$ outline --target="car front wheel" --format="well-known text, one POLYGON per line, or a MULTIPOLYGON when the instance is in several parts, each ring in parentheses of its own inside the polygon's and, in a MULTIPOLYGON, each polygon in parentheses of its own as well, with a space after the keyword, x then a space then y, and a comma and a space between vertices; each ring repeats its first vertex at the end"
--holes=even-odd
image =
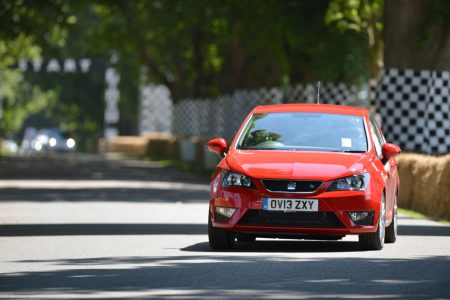
POLYGON ((386 232, 385 241, 387 243, 393 243, 396 241, 397 237, 397 196, 396 196, 394 204, 393 212, 393 216, 391 224, 386 228, 386 232))
POLYGON ((233 247, 235 243, 235 235, 232 233, 223 229, 214 227, 211 220, 211 216, 209 214, 208 219, 208 230, 209 244, 212 249, 218 250, 222 250, 229 249, 233 247))
POLYGON ((383 193, 380 205, 380 216, 378 222, 378 227, 377 231, 373 233, 361 234, 359 236, 359 244, 361 249, 366 250, 380 250, 383 248, 385 239, 385 198, 383 193))

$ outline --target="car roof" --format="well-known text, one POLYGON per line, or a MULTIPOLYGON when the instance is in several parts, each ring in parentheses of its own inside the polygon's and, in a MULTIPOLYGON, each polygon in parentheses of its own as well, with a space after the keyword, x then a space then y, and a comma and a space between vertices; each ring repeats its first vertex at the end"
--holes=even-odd
POLYGON ((253 114, 268 113, 296 112, 310 112, 323 113, 342 114, 362 116, 367 116, 369 111, 365 108, 348 106, 341 105, 323 104, 275 104, 273 105, 268 105, 255 107, 252 111, 253 114))

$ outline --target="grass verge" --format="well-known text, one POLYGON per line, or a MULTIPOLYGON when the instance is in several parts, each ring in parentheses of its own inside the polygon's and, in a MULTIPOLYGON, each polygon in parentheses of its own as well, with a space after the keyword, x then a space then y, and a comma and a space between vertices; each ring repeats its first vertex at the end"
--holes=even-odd
POLYGON ((170 168, 174 168, 185 171, 193 173, 203 177, 210 177, 213 171, 211 170, 205 169, 204 167, 197 164, 183 161, 163 158, 153 157, 146 157, 143 159, 152 161, 157 162, 160 166, 170 168))
POLYGON ((430 217, 421 213, 411 210, 403 208, 398 208, 398 213, 406 216, 411 218, 425 220, 429 220, 438 222, 446 225, 450 225, 450 223, 449 221, 441 220, 437 220, 430 217))

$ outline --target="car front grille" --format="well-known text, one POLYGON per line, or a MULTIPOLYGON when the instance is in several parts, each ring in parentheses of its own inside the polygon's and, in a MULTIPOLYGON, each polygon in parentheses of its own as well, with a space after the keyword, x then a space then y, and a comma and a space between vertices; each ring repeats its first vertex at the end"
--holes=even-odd
POLYGON ((295 227, 318 228, 346 228, 333 212, 291 212, 269 211, 251 209, 239 220, 238 225, 264 226, 283 227, 295 227))
POLYGON ((271 180, 265 179, 261 181, 265 187, 268 191, 275 192, 280 192, 301 193, 312 193, 317 190, 322 183, 322 181, 310 180, 271 180))

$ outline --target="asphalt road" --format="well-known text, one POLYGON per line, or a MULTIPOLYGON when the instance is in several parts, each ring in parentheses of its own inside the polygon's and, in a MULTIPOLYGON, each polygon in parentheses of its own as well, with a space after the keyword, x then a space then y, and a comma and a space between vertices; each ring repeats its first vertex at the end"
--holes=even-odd
POLYGON ((433 222, 400 217, 398 243, 385 245, 383 251, 359 251, 356 236, 336 242, 278 240, 261 239, 255 242, 239 244, 233 251, 214 252, 209 249, 206 232, 208 188, 207 179, 172 169, 164 169, 152 162, 104 160, 93 156, 61 157, 17 159, 4 159, 0 164, 0 298, 157 298, 184 299, 220 298, 311 299, 450 299, 450 227, 433 222))

